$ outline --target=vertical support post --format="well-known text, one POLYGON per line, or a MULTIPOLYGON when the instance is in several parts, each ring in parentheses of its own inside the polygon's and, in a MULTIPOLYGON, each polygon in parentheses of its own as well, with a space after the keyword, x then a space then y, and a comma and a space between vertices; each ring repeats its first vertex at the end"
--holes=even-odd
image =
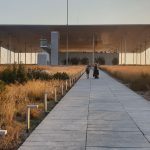
POLYGON ((147 42, 145 40, 145 66, 147 64, 146 51, 146 46, 147 42))
POLYGON ((8 42, 8 50, 7 51, 9 52, 9 56, 7 52, 7 60, 8 58, 7 63, 7 64, 11 64, 11 37, 9 33, 8 42))
POLYGON ((25 42, 25 65, 26 63, 26 40, 25 42))
POLYGON ((124 44, 125 48, 125 51, 124 62, 126 65, 126 49, 127 51, 126 46, 126 39, 125 37, 124 42, 125 46, 124 44))
POLYGON ((18 53, 18 65, 19 63, 19 51, 18 53))
POLYGON ((22 62, 21 60, 22 56, 21 54, 23 54, 21 52, 23 51, 21 50, 20 54, 19 52, 20 56, 19 60, 20 60, 19 64, 23 63, 22 62))
POLYGON ((69 48, 68 43, 69 45, 68 41, 69 37, 69 33, 68 20, 68 0, 67 1, 67 35, 66 42, 67 46, 66 49, 67 47, 66 56, 66 65, 68 65, 68 46, 69 48))
POLYGON ((122 38, 121 40, 121 66, 122 64, 122 38))
POLYGON ((1 63, 1 53, 2 41, 0 41, 0 65, 1 63))
POLYGON ((44 108, 45 114, 47 111, 47 98, 48 94, 46 92, 44 95, 44 108))
POLYGON ((134 63, 134 49, 133 51, 133 65, 134 63))
POLYGON ((68 88, 68 83, 66 79, 66 92, 68 88))
POLYGON ((11 41, 11 36, 10 39, 10 65, 11 63, 11 46, 12 42, 11 41))
POLYGON ((32 65, 32 47, 31 50, 31 57, 30 62, 32 65))
POLYGON ((35 64, 37 64, 36 57, 36 51, 35 54, 35 64))
POLYGON ((30 126, 30 107, 27 107, 27 132, 29 132, 30 126))
POLYGON ((57 102, 57 89, 55 87, 55 102, 57 102))
POLYGON ((15 63, 15 55, 16 49, 14 49, 14 65, 15 63))
POLYGON ((95 61, 95 33, 93 31, 93 53, 92 62, 94 65, 95 61))
POLYGON ((64 93, 64 87, 62 82, 62 96, 64 93))
POLYGON ((27 112, 26 116, 27 128, 27 132, 29 132, 30 128, 30 115, 31 109, 38 108, 38 105, 27 105, 27 112))
POLYGON ((140 45, 140 65, 143 63, 141 62, 142 60, 141 61, 142 49, 142 45, 140 45))
POLYGON ((137 64, 137 51, 138 49, 136 47, 136 66, 137 64))
POLYGON ((71 78, 69 81, 70 85, 71 88, 72 83, 71 82, 71 78))
POLYGON ((9 34, 8 36, 8 42, 7 55, 7 60, 6 64, 8 64, 8 57, 9 59, 8 55, 9 56, 8 52, 9 54, 9 46, 10 48, 9 43, 9 34))
POLYGON ((120 45, 120 54, 121 52, 120 56, 121 54, 120 59, 120 63, 122 66, 122 40, 121 38, 120 45))

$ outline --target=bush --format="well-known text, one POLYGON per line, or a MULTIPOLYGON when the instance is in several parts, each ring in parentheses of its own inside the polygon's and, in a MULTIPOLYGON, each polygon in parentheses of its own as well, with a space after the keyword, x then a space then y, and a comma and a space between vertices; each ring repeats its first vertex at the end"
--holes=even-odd
POLYGON ((1 93, 4 89, 5 91, 5 83, 4 82, 0 80, 0 91, 1 93))
POLYGON ((10 67, 10 66, 6 68, 1 74, 1 80, 7 83, 14 83, 15 79, 14 81, 13 75, 13 72, 11 68, 10 67))
POLYGON ((101 65, 105 65, 105 59, 103 57, 99 57, 95 59, 95 62, 101 65))
POLYGON ((35 79, 35 80, 39 79, 40 80, 51 80, 53 78, 52 75, 49 74, 45 72, 43 72, 40 70, 28 70, 28 78, 31 80, 35 79))
POLYGON ((80 59, 79 59, 75 57, 70 59, 70 63, 73 65, 78 65, 80 61, 80 59))
POLYGON ((113 58, 112 63, 114 65, 118 65, 119 61, 118 58, 113 58))
MULTIPOLYGON (((66 59, 62 60, 62 62, 65 66, 66 64, 66 59)), ((71 60, 72 59, 68 58, 68 64, 71 64, 71 60)))
POLYGON ((58 72, 53 75, 53 79, 65 80, 69 79, 69 75, 67 73, 63 72, 63 73, 58 72))
POLYGON ((81 64, 85 65, 89 64, 89 59, 85 57, 80 60, 81 64))
POLYGON ((12 68, 12 66, 8 66, 1 74, 0 77, 2 81, 5 81, 3 82, 10 84, 8 83, 13 83, 17 82, 22 83, 26 82, 28 80, 27 75, 27 73, 23 65, 21 63, 17 68, 17 66, 15 63, 12 68))
MULTIPOLYGON (((17 82, 22 83, 27 82, 28 78, 27 77, 27 73, 24 66, 25 65, 19 64, 19 66, 17 70, 17 75, 16 73, 17 76, 16 81, 19 81, 17 82)), ((14 77, 14 79, 15 79, 15 78, 14 77)))
POLYGON ((142 73, 140 77, 139 78, 135 80, 130 83, 130 88, 136 91, 144 91, 149 90, 150 82, 150 75, 142 73))

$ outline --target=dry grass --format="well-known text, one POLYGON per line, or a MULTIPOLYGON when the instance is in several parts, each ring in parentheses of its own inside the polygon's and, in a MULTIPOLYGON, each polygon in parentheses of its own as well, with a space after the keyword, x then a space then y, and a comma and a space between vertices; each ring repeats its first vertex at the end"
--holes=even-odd
POLYGON ((143 91, 149 90, 150 84, 150 66, 101 66, 101 69, 106 71, 113 76, 119 79, 125 83, 129 84, 129 88, 130 87, 134 90, 138 91, 142 90, 143 91))
MULTIPOLYGON (((39 105, 39 109, 32 111, 31 116, 32 120, 39 120, 38 123, 44 116, 43 106, 44 94, 46 91, 48 94, 48 99, 50 104, 54 106, 54 91, 53 93, 54 88, 57 88, 58 92, 58 97, 62 96, 61 95, 61 89, 60 87, 61 83, 65 82, 66 81, 57 80, 43 81, 39 80, 35 80, 33 81, 29 81, 23 85, 21 84, 14 84, 8 85, 6 86, 6 90, 1 93, 0 94, 0 128, 9 130, 8 131, 8 135, 4 138, 0 138, 0 149, 9 150, 13 149, 14 150, 17 148, 17 147, 26 137, 25 131, 26 127, 25 125, 26 107, 27 104, 37 104, 39 105)), ((32 69, 36 69, 47 70, 50 72, 54 73, 59 72, 65 72, 72 76, 83 70, 83 66, 63 67, 43 67, 33 66, 29 66, 27 67, 32 67, 32 69)), ((0 70, 3 70, 3 68, 0 67, 0 70)))
POLYGON ((71 67, 65 66, 49 66, 51 67, 43 66, 38 66, 34 65, 36 66, 27 66, 27 68, 36 69, 46 70, 49 71, 50 74, 54 74, 58 72, 62 72, 61 73, 65 72, 70 76, 72 76, 76 74, 76 73, 81 71, 84 67, 85 66, 69 66, 71 67))
MULTIPOLYGON (((25 65, 26 70, 27 69, 42 70, 46 70, 50 72, 51 74, 55 74, 55 73, 59 72, 63 73, 61 72, 65 72, 69 75, 72 76, 76 74, 76 73, 81 71, 84 67, 83 65, 73 66, 45 66, 31 65, 25 65)), ((11 65, 0 65, 0 72, 1 72, 9 66, 13 66, 11 65)))

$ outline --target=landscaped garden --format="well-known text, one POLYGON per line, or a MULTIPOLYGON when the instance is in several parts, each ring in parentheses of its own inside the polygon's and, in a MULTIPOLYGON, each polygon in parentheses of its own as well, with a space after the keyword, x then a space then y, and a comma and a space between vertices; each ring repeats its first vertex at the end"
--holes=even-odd
POLYGON ((29 134, 42 120, 46 115, 44 108, 44 97, 47 93, 48 107, 48 111, 50 111, 67 91, 66 88, 66 82, 67 84, 67 90, 72 86, 69 84, 75 82, 80 76, 84 68, 83 66, 74 66, 66 67, 62 66, 58 67, 59 66, 51 67, 30 66, 16 65, 8 65, 4 66, 0 66, 0 128, 8 131, 7 135, 0 138, 0 149, 7 150, 13 150, 17 149, 20 144, 26 139, 29 134), (26 132, 27 127, 26 123, 26 119, 27 105, 34 104, 38 105, 38 109, 33 109, 31 112, 31 128, 29 133, 26 132), (56 99, 56 91, 57 93, 57 102, 56 99), (62 84, 63 86, 63 94, 62 91, 62 84))
POLYGON ((101 66, 100 68, 108 73, 112 76, 118 79, 125 84, 130 88, 138 93, 143 95, 146 99, 150 100, 150 66, 101 66))

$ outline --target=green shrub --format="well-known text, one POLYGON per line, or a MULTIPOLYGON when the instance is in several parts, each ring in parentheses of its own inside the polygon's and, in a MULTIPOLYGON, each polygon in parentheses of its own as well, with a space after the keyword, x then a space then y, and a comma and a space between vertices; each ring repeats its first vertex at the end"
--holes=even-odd
POLYGON ((20 64, 19 65, 17 71, 17 77, 16 81, 20 83, 22 83, 27 82, 28 78, 27 77, 27 71, 25 69, 24 65, 20 64))
POLYGON ((69 79, 69 75, 67 73, 63 72, 63 73, 58 72, 53 75, 53 79, 65 80, 69 79))
POLYGON ((130 85, 131 89, 135 90, 136 91, 144 91, 149 90, 150 82, 150 75, 148 74, 146 74, 142 73, 140 77, 137 79, 131 82, 130 85))
POLYGON ((89 64, 89 59, 86 57, 85 57, 80 60, 81 64, 85 65, 89 64))
POLYGON ((15 81, 13 77, 13 72, 10 66, 6 68, 1 74, 1 80, 7 83, 14 83, 15 81))
POLYGON ((27 76, 28 74, 28 77, 31 81, 33 79, 38 80, 36 79, 43 80, 50 80, 54 77, 53 76, 45 72, 43 72, 40 70, 29 70, 27 76))
POLYGON ((5 83, 4 82, 0 80, 0 91, 1 93, 4 89, 5 91, 5 83))
POLYGON ((26 82, 28 78, 27 77, 27 73, 23 65, 21 63, 17 68, 17 66, 15 63, 13 66, 9 66, 3 71, 2 72, 0 76, 1 80, 4 81, 4 82, 10 84, 8 83, 13 83, 17 82, 22 83, 26 82))
POLYGON ((70 59, 70 63, 73 65, 78 65, 80 61, 80 59, 75 57, 70 59))
POLYGON ((114 65, 118 65, 119 61, 118 58, 113 58, 112 63, 114 65))
POLYGON ((95 59, 95 62, 101 65, 105 65, 105 61, 104 57, 99 57, 95 59))
MULTIPOLYGON (((65 66, 66 64, 66 59, 62 60, 62 62, 65 66)), ((68 58, 68 64, 71 64, 71 60, 72 59, 68 58)))

